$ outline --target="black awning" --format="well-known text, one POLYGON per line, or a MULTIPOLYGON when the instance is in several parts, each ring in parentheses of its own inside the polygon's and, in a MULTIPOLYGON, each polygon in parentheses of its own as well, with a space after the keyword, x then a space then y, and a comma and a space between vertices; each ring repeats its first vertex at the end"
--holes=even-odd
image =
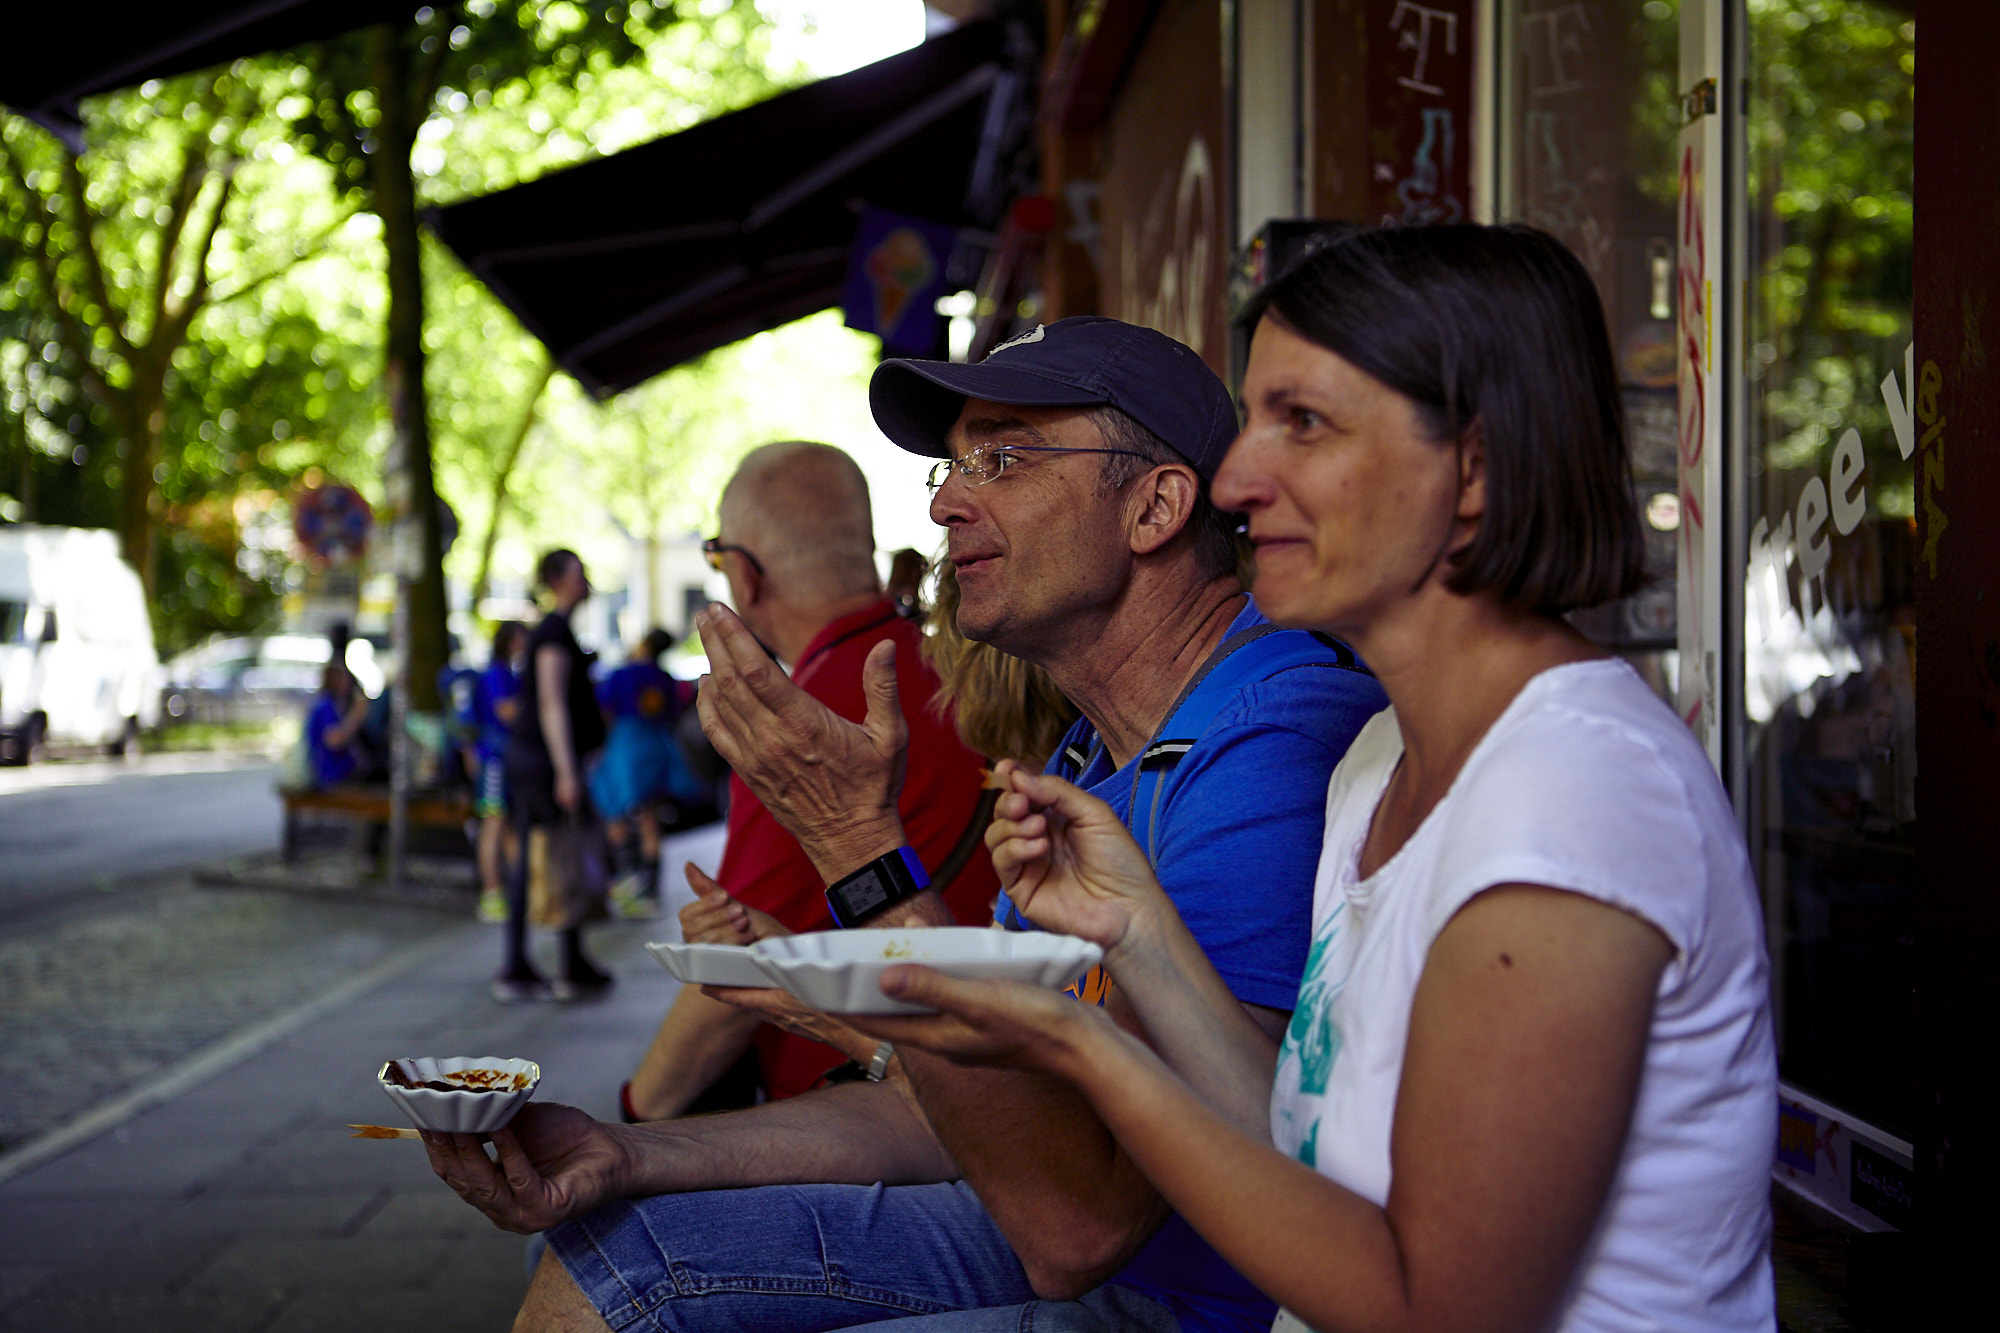
POLYGON ((77 152, 82 149, 79 101, 95 94, 226 63, 244 56, 320 41, 373 23, 408 20, 423 0, 173 0, 169 3, 106 6, 83 3, 26 5, 7 16, 7 40, 0 48, 0 101, 50 130, 77 152))
POLYGON ((551 351, 558 363, 599 397, 618 392, 690 357, 836 304, 861 204, 956 225, 990 227, 1004 202, 998 150, 1028 84, 1001 24, 970 24, 895 56, 609 157, 432 212, 432 228, 551 351))

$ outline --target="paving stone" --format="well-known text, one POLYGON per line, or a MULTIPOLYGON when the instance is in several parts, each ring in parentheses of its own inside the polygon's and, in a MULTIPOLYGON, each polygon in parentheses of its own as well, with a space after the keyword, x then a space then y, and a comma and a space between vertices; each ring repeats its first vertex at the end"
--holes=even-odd
POLYGON ((326 1237, 294 1236, 249 1238, 224 1245, 187 1283, 189 1293, 258 1292, 281 1300, 311 1291, 413 1291, 424 1285, 457 1241, 446 1238, 408 1237, 326 1237))
POLYGON ((10 1308, 31 1296, 56 1277, 58 1271, 51 1267, 16 1264, 10 1261, 7 1265, 0 1265, 0 1318, 10 1308))
POLYGON ((0 1313, 0 1333, 100 1333, 104 1330, 143 1330, 147 1333, 256 1333, 268 1327, 280 1302, 248 1293, 216 1293, 150 1296, 71 1288, 56 1292, 46 1288, 0 1313))
POLYGON ((0 1149, 18 1147, 85 1109, 147 1080, 210 1043, 307 1001, 415 941, 465 924, 435 911, 304 899, 278 892, 209 891, 181 883, 134 897, 109 900, 104 910, 0 940, 0 1084, 9 1090, 0 1105, 0 1149))
MULTIPOLYGON (((262 1237, 318 1236, 335 1237, 355 1234, 382 1210, 392 1197, 384 1190, 327 1192, 303 1199, 296 1195, 223 1195, 208 1193, 180 1201, 153 1221, 152 1227, 202 1232, 222 1240, 262 1237)), ((472 1212, 460 1203, 460 1211, 472 1212)))
POLYGON ((243 1160, 243 1145, 225 1138, 219 1141, 193 1141, 170 1147, 118 1144, 107 1135, 93 1144, 72 1151, 9 1183, 13 1191, 29 1197, 59 1197, 82 1199, 117 1197, 164 1198, 185 1196, 216 1177, 234 1170, 243 1160))
POLYGON ((401 1123, 374 1080, 382 1058, 413 1053, 525 1054, 545 1065, 544 1097, 614 1116, 617 1084, 638 1060, 675 988, 642 948, 654 925, 614 925, 592 931, 590 947, 622 980, 599 1004, 498 1006, 486 992, 499 940, 464 918, 234 890, 148 907, 115 903, 90 930, 70 919, 0 944, 0 1081, 14 1076, 19 1055, 8 1043, 24 1026, 8 996, 28 994, 37 1006, 40 1049, 100 1060, 102 1078, 45 1081, 19 1112, 10 1092, 0 1124, 60 1123, 211 1044, 320 994, 420 938, 439 950, 371 991, 349 998, 246 1059, 0 1187, 0 1332, 123 1329, 285 1333, 328 1328, 388 1333, 507 1327, 526 1289, 525 1239, 498 1231, 436 1180, 418 1143, 352 1140, 347 1123, 401 1123), (121 960, 117 980, 100 984, 110 958, 121 960))
POLYGON ((316 1292, 288 1301, 268 1326, 267 1333, 350 1333, 364 1329, 372 1333, 436 1333, 440 1330, 504 1329, 511 1326, 525 1287, 508 1288, 476 1280, 410 1292, 370 1290, 340 1293, 337 1297, 316 1292))
POLYGON ((458 1238, 489 1238, 518 1252, 524 1243, 524 1238, 500 1231, 458 1197, 433 1179, 431 1188, 392 1191, 381 1205, 357 1225, 355 1233, 372 1237, 428 1236, 458 1238))

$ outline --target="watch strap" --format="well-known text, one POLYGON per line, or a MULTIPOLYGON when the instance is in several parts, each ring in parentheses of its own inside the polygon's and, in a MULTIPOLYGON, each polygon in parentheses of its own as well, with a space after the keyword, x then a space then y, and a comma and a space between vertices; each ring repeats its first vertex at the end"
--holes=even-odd
POLYGON ((892 852, 879 857, 838 880, 826 890, 826 900, 834 922, 842 929, 854 928, 889 906, 914 896, 929 887, 930 879, 912 847, 905 845, 892 852))

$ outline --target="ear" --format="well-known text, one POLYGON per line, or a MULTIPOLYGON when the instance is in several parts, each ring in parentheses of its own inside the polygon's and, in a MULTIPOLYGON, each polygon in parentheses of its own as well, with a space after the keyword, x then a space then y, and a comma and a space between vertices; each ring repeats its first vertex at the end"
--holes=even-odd
POLYGON ((731 551, 729 555, 731 573, 728 577, 733 605, 739 613, 747 608, 757 606, 763 599, 763 586, 766 580, 743 556, 740 551, 731 551))
POLYGON ((1476 418, 1462 433, 1456 446, 1458 477, 1458 490, 1455 514, 1454 554, 1468 546, 1477 532, 1486 508, 1485 485, 1487 474, 1483 427, 1476 418))
POLYGON ((1131 516, 1131 548, 1134 554, 1150 554, 1162 548, 1186 527, 1195 510, 1199 495, 1199 481, 1192 469, 1184 465, 1167 464, 1156 467, 1135 486, 1131 516))
POLYGON ((1487 472, 1483 425, 1475 419, 1462 433, 1458 448, 1459 490, 1458 514, 1460 518, 1475 521, 1483 515, 1486 503, 1485 486, 1487 472))

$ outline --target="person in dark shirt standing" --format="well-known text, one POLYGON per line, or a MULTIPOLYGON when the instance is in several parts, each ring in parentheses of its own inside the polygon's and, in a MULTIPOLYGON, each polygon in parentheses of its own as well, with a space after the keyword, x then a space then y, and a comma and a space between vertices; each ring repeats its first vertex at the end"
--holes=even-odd
POLYGON ((585 761, 603 746, 606 733, 589 674, 592 656, 580 648, 571 629, 570 616, 592 591, 583 563, 573 551, 559 548, 541 557, 537 581, 548 590, 555 606, 529 635, 515 721, 508 742, 505 761, 510 816, 519 839, 519 854, 509 881, 503 967, 492 988, 495 998, 505 1003, 546 998, 569 999, 600 992, 613 980, 590 962, 581 949, 579 925, 561 930, 561 970, 553 985, 536 972, 526 956, 528 849, 531 830, 574 820, 591 823, 593 815, 584 779, 585 761))

